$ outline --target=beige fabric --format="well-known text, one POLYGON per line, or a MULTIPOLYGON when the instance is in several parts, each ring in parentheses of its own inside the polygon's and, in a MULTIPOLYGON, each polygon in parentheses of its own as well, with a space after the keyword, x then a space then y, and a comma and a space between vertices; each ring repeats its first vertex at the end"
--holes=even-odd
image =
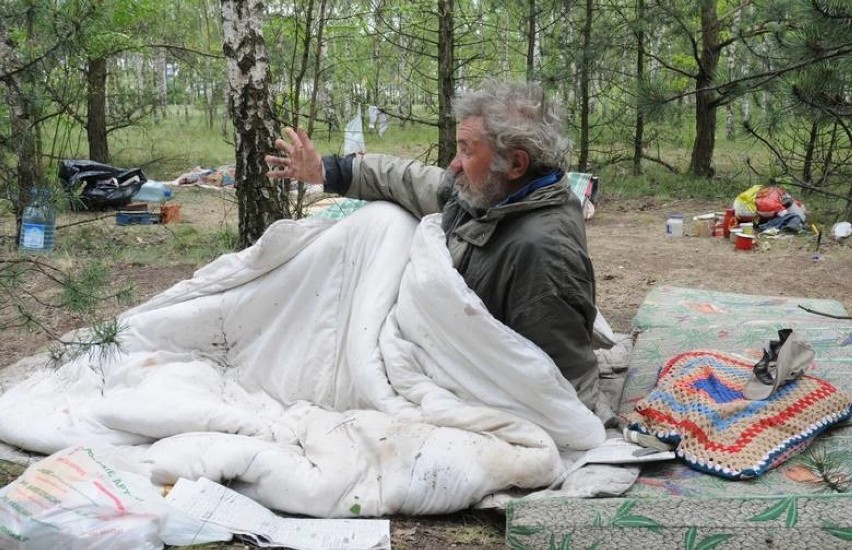
POLYGON ((752 400, 766 400, 778 387, 802 374, 815 357, 815 353, 811 345, 798 332, 791 332, 778 351, 777 359, 774 365, 770 364, 769 371, 773 378, 773 384, 765 384, 757 376, 753 376, 747 383, 743 391, 745 398, 752 400))

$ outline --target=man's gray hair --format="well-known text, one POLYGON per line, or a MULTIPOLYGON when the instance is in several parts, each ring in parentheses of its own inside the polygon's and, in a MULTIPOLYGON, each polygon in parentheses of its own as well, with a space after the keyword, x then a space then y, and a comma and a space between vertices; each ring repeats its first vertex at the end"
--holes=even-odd
POLYGON ((536 84, 488 81, 478 90, 465 93, 459 96, 454 103, 454 110, 457 121, 473 116, 483 117, 486 136, 495 152, 504 160, 513 149, 524 149, 530 156, 530 172, 537 173, 556 168, 565 168, 570 142, 561 135, 562 123, 559 107, 547 97, 542 88, 536 84))

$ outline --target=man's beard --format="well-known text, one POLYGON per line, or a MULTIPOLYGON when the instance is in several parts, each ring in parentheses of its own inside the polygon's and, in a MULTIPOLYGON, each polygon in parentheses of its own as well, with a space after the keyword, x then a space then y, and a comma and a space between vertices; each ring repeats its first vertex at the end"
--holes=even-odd
POLYGON ((453 186, 458 192, 458 198, 463 207, 471 212, 478 211, 484 211, 505 199, 509 193, 508 181, 504 173, 490 168, 485 182, 481 186, 474 188, 464 172, 455 172, 447 170, 444 177, 452 180, 453 186))

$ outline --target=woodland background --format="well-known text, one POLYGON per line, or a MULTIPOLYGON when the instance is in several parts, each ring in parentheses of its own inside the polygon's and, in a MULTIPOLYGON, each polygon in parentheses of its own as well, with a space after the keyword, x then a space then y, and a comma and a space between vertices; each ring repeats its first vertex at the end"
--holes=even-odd
MULTIPOLYGON (((339 153, 346 122, 373 104, 388 113, 389 129, 382 137, 372 130, 366 135, 367 151, 398 154, 446 166, 455 151, 452 97, 490 78, 539 81, 566 110, 565 134, 572 139, 571 169, 599 174, 603 185, 598 215, 589 223, 590 250, 597 270, 599 305, 618 330, 629 331, 632 317, 651 285, 676 284, 736 292, 839 298, 850 308, 850 247, 811 234, 784 241, 765 241, 754 254, 738 253, 718 239, 660 240, 662 224, 671 211, 699 213, 726 208, 737 194, 753 184, 780 183, 808 205, 808 223, 821 232, 852 216, 852 8, 851 0, 389 0, 1 0, 0 5, 0 365, 6 365, 52 342, 55 355, 95 344, 118 343, 121 329, 114 315, 164 289, 221 254, 252 244, 275 219, 302 216, 306 199, 286 182, 267 180, 263 158, 284 126, 304 126, 324 153, 339 153), (196 166, 237 165, 237 190, 218 194, 195 188, 177 190, 185 221, 176 225, 116 227, 113 212, 73 212, 57 181, 60 160, 86 158, 122 167, 141 167, 150 179, 170 180, 196 166), (16 251, 21 214, 33 187, 50 188, 58 214, 57 248, 48 256, 24 256, 16 251), (93 326, 91 342, 63 341, 66 330, 93 326)), ((393 518, 395 548, 503 547, 502 519, 465 513, 448 518, 393 518)), ((15 477, 0 468, 0 485, 15 477)))
POLYGON ((571 159, 575 170, 637 176, 661 171, 700 179, 753 177, 765 184, 772 178, 837 201, 837 215, 848 214, 852 192, 850 106, 852 63, 852 4, 847 0, 517 0, 364 0, 224 1, 202 0, 5 0, 0 7, 0 194, 18 218, 30 187, 55 185, 56 162, 65 158, 85 158, 115 164, 141 166, 157 178, 191 165, 235 159, 238 167, 239 245, 250 245, 273 220, 295 214, 284 185, 266 180, 262 157, 285 125, 306 127, 313 135, 331 138, 361 106, 376 105, 392 117, 393 124, 422 133, 424 145, 409 154, 446 166, 455 150, 451 102, 456 93, 491 77, 540 81, 568 113, 565 132, 575 141, 571 159), (229 158, 187 158, 181 126, 201 116, 207 132, 235 149, 229 158), (720 159, 720 141, 753 151, 745 157, 720 159), (147 140, 148 131, 169 122, 178 126, 159 143, 147 140))

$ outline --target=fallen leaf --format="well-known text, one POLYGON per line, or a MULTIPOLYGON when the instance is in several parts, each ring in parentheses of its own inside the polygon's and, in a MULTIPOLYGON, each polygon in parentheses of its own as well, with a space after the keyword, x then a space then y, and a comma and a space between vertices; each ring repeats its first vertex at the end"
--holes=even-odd
POLYGON ((802 483, 817 483, 822 481, 821 477, 816 475, 808 468, 802 465, 794 465, 784 471, 785 476, 794 481, 802 483))

